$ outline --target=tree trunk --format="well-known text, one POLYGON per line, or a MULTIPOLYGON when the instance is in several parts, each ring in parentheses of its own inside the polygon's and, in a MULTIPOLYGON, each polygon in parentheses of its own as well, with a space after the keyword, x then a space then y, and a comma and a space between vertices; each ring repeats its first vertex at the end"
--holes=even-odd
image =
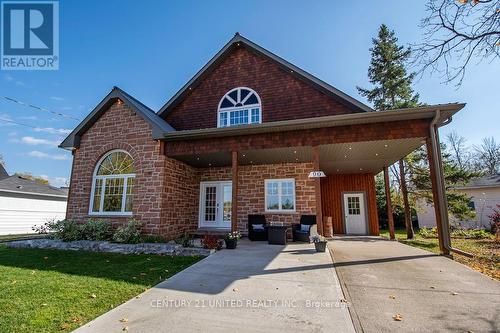
POLYGON ((407 234, 407 239, 413 239, 414 235, 413 227, 412 225, 411 214, 408 197, 408 193, 406 183, 405 175, 404 162, 402 158, 399 162, 400 180, 401 192, 403 197, 404 209, 405 222, 407 234))

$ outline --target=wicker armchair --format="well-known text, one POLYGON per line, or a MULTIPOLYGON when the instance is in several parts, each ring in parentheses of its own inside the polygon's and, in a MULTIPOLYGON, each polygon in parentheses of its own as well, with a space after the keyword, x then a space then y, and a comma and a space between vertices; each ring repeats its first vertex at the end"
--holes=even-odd
POLYGON ((316 228, 316 215, 302 215, 300 220, 300 224, 296 224, 292 226, 293 238, 294 241, 306 242, 310 242, 310 237, 313 233, 317 233, 316 228))
POLYGON ((268 241, 268 236, 266 219, 264 215, 248 215, 248 238, 252 241, 268 241))

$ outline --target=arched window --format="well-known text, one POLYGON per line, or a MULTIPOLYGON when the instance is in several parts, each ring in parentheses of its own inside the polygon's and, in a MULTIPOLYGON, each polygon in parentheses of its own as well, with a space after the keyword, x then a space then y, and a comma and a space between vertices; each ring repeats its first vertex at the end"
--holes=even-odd
POLYGON ((261 102, 259 97, 256 92, 249 88, 243 87, 239 87, 229 91, 229 92, 225 94, 219 103, 218 112, 218 127, 224 127, 249 124, 256 124, 261 123, 262 119, 261 110, 261 102))
POLYGON ((127 152, 120 150, 115 150, 106 154, 97 164, 94 172, 89 214, 98 215, 131 215, 132 211, 133 191, 135 179, 135 170, 133 166, 133 159, 127 152))

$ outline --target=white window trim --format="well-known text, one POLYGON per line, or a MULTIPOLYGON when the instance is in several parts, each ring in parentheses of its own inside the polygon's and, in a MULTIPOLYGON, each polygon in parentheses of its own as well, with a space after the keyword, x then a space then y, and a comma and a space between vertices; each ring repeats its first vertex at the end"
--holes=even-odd
POLYGON ((124 150, 117 149, 109 151, 104 155, 101 158, 96 164, 93 174, 91 191, 88 215, 97 216, 132 216, 134 212, 128 212, 124 211, 125 209, 128 178, 135 178, 136 174, 128 174, 106 175, 97 175, 97 172, 102 162, 112 153, 121 152, 125 153, 130 156, 128 152, 124 150), (102 211, 104 202, 104 193, 106 181, 108 179, 116 179, 118 178, 123 178, 124 180, 121 211, 119 212, 106 212, 102 211), (93 209, 95 190, 95 184, 98 179, 102 179, 101 190, 101 195, 98 212, 94 212, 93 209))
POLYGON ((262 105, 260 97, 253 89, 243 86, 232 89, 225 94, 220 100, 218 105, 217 122, 217 128, 223 128, 235 126, 247 125, 258 124, 262 123, 262 105), (234 91, 238 91, 239 95, 242 88, 250 91, 246 98, 242 102, 246 101, 246 99, 250 97, 252 93, 257 97, 258 103, 256 104, 242 106, 229 108, 225 108, 224 110, 221 110, 221 105, 226 96, 234 102, 236 102, 228 95, 234 91), (230 112, 237 111, 241 110, 248 110, 248 122, 243 124, 234 125, 230 125, 230 112), (257 108, 259 109, 259 123, 252 123, 251 120, 252 116, 251 115, 251 110, 257 108), (227 114, 227 125, 222 127, 221 120, 221 114, 227 114))
POLYGON ((274 213, 296 213, 296 193, 295 178, 287 178, 285 179, 265 179, 264 184, 265 200, 264 205, 265 203, 265 212, 274 213), (282 190, 281 190, 283 182, 292 182, 293 186, 293 201, 294 209, 282 209, 282 201, 281 203, 282 197, 282 190), (267 199, 268 195, 267 186, 270 183, 275 183, 278 182, 278 197, 279 209, 268 209, 267 199))

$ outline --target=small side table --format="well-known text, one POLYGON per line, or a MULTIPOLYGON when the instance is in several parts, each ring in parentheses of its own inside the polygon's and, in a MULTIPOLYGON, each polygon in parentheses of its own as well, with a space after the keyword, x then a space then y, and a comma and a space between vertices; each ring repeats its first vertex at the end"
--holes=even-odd
POLYGON ((271 225, 269 226, 268 227, 268 242, 269 244, 278 245, 286 245, 287 241, 287 233, 290 228, 289 226, 275 226, 271 225))

